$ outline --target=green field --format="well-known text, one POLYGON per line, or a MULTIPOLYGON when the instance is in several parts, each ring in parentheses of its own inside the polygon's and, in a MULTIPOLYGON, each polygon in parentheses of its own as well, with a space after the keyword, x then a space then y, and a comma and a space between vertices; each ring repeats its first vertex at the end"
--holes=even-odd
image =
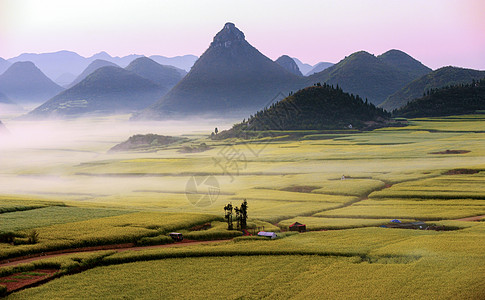
MULTIPOLYGON (((267 137, 249 142, 240 140, 212 141, 202 134, 188 135, 188 143, 150 153, 106 153, 108 149, 129 137, 109 138, 87 134, 78 142, 47 149, 1 149, 0 214, 0 233, 13 232, 23 242, 32 230, 38 233, 38 244, 0 244, 0 259, 47 251, 87 246, 123 243, 160 244, 167 242, 166 233, 176 230, 195 240, 231 238, 240 234, 227 231, 223 222, 224 207, 228 202, 238 207, 243 199, 248 199, 250 227, 283 232, 294 222, 305 223, 311 232, 294 235, 280 234, 280 238, 272 241, 238 238, 231 242, 105 254, 89 258, 82 255, 40 261, 23 267, 30 270, 46 265, 55 266, 67 274, 85 261, 88 271, 54 280, 42 286, 11 294, 8 298, 81 298, 126 296, 133 297, 203 298, 312 298, 315 294, 325 298, 380 298, 481 299, 485 298, 485 222, 453 221, 463 218, 485 215, 485 115, 410 120, 407 127, 385 128, 369 132, 342 134, 310 133, 295 140, 267 137), (450 231, 427 231, 378 228, 394 219, 409 221, 419 220, 444 226, 450 231), (193 200, 209 195, 208 186, 200 185, 195 194, 186 195, 189 180, 204 180, 213 175, 218 187, 211 187, 211 201, 195 204, 193 200), (206 142, 213 149, 198 153, 180 153, 178 147, 206 142), (15 163, 16 158, 33 154, 40 159, 27 163, 15 163), (192 226, 212 222, 210 230, 192 231, 192 226), (227 279, 227 289, 219 290, 210 287, 227 279), (467 150, 460 154, 446 154, 446 150, 467 150)), ((0 268, 2 275, 14 272, 12 268, 0 268)))

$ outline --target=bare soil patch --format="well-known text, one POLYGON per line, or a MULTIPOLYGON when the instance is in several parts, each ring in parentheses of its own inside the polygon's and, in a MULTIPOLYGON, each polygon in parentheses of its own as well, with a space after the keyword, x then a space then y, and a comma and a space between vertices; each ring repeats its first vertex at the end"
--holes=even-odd
POLYGON ((463 154, 471 152, 472 151, 466 150, 444 150, 446 151, 435 152, 431 152, 428 154, 463 154))
POLYGON ((319 189, 319 187, 313 186, 290 186, 292 187, 287 187, 280 190, 285 191, 302 193, 311 193, 313 190, 318 189, 319 189))
POLYGON ((5 285, 7 289, 7 293, 19 290, 24 288, 33 286, 44 283, 54 277, 58 271, 57 269, 36 269, 36 270, 25 272, 17 273, 4 277, 0 277, 0 284, 5 285))
POLYGON ((480 172, 480 170, 472 169, 452 169, 454 170, 449 170, 442 174, 447 175, 453 175, 470 174, 475 174, 480 172))

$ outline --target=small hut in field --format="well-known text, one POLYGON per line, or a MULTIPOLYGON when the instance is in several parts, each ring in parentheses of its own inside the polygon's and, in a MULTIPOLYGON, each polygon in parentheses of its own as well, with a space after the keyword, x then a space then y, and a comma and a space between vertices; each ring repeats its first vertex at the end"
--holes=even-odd
POLYGON ((300 222, 296 222, 292 224, 289 227, 289 231, 293 231, 304 232, 306 231, 306 225, 304 224, 298 223, 300 222))

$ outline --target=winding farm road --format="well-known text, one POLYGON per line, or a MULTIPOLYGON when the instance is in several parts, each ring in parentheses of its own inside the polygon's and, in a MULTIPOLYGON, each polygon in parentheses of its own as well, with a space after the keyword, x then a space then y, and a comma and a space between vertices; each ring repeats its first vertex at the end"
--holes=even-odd
POLYGON ((147 246, 134 246, 134 244, 124 244, 110 245, 95 247, 78 248, 74 249, 69 249, 58 251, 49 252, 41 254, 37 254, 33 256, 14 258, 8 260, 0 261, 0 267, 14 266, 19 264, 26 263, 43 259, 48 258, 61 256, 78 253, 85 252, 95 252, 109 250, 113 250, 118 252, 131 251, 135 251, 158 248, 179 247, 189 246, 201 244, 207 244, 219 242, 232 241, 229 239, 224 240, 218 240, 202 241, 186 240, 181 242, 170 244, 147 246))

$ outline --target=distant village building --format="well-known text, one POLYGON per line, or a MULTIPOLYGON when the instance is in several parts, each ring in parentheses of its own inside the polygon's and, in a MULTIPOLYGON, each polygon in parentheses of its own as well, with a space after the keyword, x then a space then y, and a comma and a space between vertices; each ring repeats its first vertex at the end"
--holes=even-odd
POLYGON ((345 180, 346 179, 344 175, 342 175, 341 180, 345 180))
POLYGON ((289 230, 292 231, 305 232, 306 230, 306 225, 304 224, 298 223, 300 222, 296 222, 294 223, 289 226, 289 230))
POLYGON ((275 232, 268 232, 260 231, 259 233, 258 231, 258 236, 267 237, 273 239, 275 239, 277 236, 275 232))

